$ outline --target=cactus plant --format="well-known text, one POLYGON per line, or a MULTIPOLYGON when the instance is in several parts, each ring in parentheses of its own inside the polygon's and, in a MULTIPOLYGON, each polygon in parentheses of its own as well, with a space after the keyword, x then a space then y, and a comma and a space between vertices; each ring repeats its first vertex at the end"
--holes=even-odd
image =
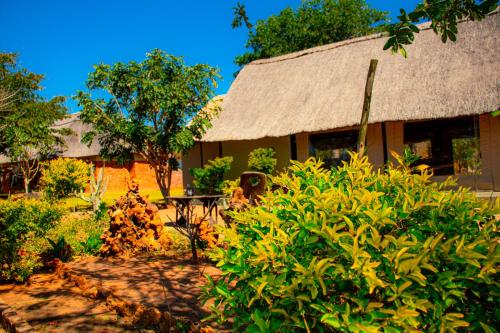
POLYGON ((90 185, 89 194, 87 197, 81 190, 80 197, 81 199, 92 204, 92 208, 94 213, 98 212, 100 210, 103 196, 106 191, 109 182, 109 178, 104 179, 104 166, 100 169, 96 180, 95 173, 95 167, 92 162, 90 165, 90 185))

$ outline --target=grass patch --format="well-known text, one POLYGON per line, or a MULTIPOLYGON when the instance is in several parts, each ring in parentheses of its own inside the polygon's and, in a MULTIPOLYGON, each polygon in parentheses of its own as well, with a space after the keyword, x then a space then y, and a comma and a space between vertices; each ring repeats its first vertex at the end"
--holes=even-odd
MULTIPOLYGON (((62 217, 58 224, 47 233, 46 237, 56 242, 62 235, 65 240, 72 248, 75 252, 76 256, 83 253, 83 247, 82 243, 86 242, 89 236, 93 235, 99 237, 103 232, 103 231, 109 227, 109 220, 107 214, 105 215, 103 219, 99 220, 94 219, 91 213, 83 212, 70 212, 62 217)), ((49 247, 48 241, 46 246, 49 247)))
MULTIPOLYGON (((70 210, 82 210, 91 209, 91 204, 83 200, 78 197, 72 197, 61 200, 59 204, 62 208, 70 210)), ((115 200, 126 193, 126 189, 122 191, 107 191, 103 197, 103 201, 108 207, 114 204, 115 200)), ((156 204, 160 204, 164 202, 162 194, 159 190, 147 190, 139 192, 147 196, 148 196, 150 201, 156 204)), ((173 188, 171 191, 171 195, 174 196, 183 195, 183 188, 173 188)))

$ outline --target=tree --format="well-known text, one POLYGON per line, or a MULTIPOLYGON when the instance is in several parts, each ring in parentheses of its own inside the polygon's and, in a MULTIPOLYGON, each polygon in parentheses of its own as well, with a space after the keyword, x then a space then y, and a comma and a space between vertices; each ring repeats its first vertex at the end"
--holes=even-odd
POLYGON ((415 34, 421 30, 416 24, 431 20, 431 28, 440 36, 443 44, 450 40, 454 42, 458 33, 457 22, 467 19, 478 22, 497 9, 499 0, 423 0, 415 9, 408 13, 402 8, 397 23, 381 25, 375 29, 374 25, 387 19, 387 14, 368 7, 365 1, 355 0, 306 0, 295 12, 290 8, 284 9, 280 14, 258 22, 256 28, 252 30, 253 26, 247 14, 245 5, 239 2, 233 7, 234 15, 232 27, 236 28, 245 25, 249 30, 247 46, 253 51, 237 57, 235 61, 238 65, 242 66, 254 60, 271 57, 367 34, 376 31, 385 31, 389 37, 383 50, 391 49, 394 54, 398 52, 407 57, 405 46, 413 43, 415 39, 415 34))
POLYGON ((42 88, 40 84, 44 77, 43 75, 32 73, 26 69, 18 67, 16 62, 17 54, 1 53, 0 58, 0 90, 3 91, 5 101, 2 112, 0 112, 0 152, 10 158, 11 162, 16 163, 24 178, 24 187, 26 194, 30 189, 30 183, 36 176, 40 168, 40 160, 56 153, 64 144, 62 136, 70 134, 70 130, 52 128, 53 123, 66 117, 65 98, 60 96, 47 100, 38 93, 42 88))
POLYGON ((148 54, 143 62, 117 63, 113 65, 100 64, 95 66, 86 83, 89 92, 79 91, 75 97, 82 110, 81 118, 84 123, 92 124, 93 130, 85 134, 82 140, 89 145, 96 138, 101 146, 100 155, 105 159, 115 159, 119 162, 131 161, 136 153, 148 162, 155 172, 156 180, 165 199, 170 195, 171 171, 176 169, 178 156, 193 146, 195 138, 200 138, 210 124, 211 112, 204 112, 204 106, 208 103, 216 85, 216 80, 219 76, 217 69, 203 64, 187 66, 181 58, 169 55, 157 49, 148 54), (91 91, 98 92, 100 97, 92 96, 91 91))
POLYGON ((2 87, 0 87, 0 112, 8 112, 10 107, 13 102, 16 95, 16 92, 12 92, 2 87))
POLYGON ((265 20, 259 20, 253 27, 249 21, 244 6, 239 3, 235 9, 235 18, 233 22, 233 27, 237 27, 244 23, 249 29, 249 34, 246 46, 250 51, 235 58, 235 63, 242 66, 256 59, 267 58, 302 50, 308 48, 366 35, 382 29, 374 25, 387 21, 387 13, 369 7, 365 0, 306 0, 295 10, 289 7, 285 9, 277 15, 272 16, 265 20))
POLYGON ((85 189, 89 182, 89 176, 94 177, 93 172, 91 175, 91 166, 84 161, 70 158, 58 158, 52 160, 44 165, 42 172, 41 182, 43 190, 48 198, 52 200, 57 199, 65 198, 76 195, 85 189))
POLYGON ((398 18, 399 22, 387 26, 389 37, 384 47, 385 50, 391 49, 393 53, 399 52, 405 57, 407 57, 407 52, 404 46, 414 43, 415 35, 421 29, 415 24, 426 21, 431 21, 431 27, 435 33, 439 35, 444 44, 449 40, 456 42, 458 31, 457 25, 460 20, 469 19, 473 21, 479 21, 483 19, 490 13, 497 9, 498 4, 498 0, 483 0, 479 1, 471 0, 425 0, 412 11, 408 13, 403 9, 399 10, 401 14, 398 18))

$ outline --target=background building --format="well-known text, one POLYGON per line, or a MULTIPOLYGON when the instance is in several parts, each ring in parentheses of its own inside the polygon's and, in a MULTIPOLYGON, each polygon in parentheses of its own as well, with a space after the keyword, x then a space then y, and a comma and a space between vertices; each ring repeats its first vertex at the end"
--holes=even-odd
POLYGON ((236 178, 246 167, 248 153, 258 147, 274 147, 277 153, 278 169, 287 166, 290 159, 304 160, 311 156, 319 157, 330 165, 338 164, 346 158, 346 151, 356 147, 357 127, 360 121, 366 77, 370 59, 379 59, 375 79, 367 137, 368 158, 378 167, 391 159, 391 150, 401 154, 406 146, 422 157, 421 162, 431 166, 438 180, 449 175, 457 175, 460 184, 470 186, 474 189, 500 190, 500 117, 493 117, 490 113, 499 109, 500 93, 499 71, 500 67, 499 16, 496 12, 481 22, 461 22, 457 42, 443 44, 426 23, 414 44, 408 47, 408 59, 382 50, 387 38, 379 34, 322 46, 269 59, 254 61, 243 68, 223 100, 220 116, 213 120, 213 126, 184 159, 184 184, 192 183, 189 168, 198 167, 217 156, 233 156, 235 160, 229 178, 236 178))

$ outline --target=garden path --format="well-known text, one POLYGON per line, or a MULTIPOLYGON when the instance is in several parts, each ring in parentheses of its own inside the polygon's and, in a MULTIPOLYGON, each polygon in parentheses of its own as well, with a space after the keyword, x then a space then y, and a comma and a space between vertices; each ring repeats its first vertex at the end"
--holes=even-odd
POLYGON ((203 274, 208 274, 216 279, 221 272, 211 264, 201 262, 197 264, 188 259, 162 256, 142 256, 127 259, 119 258, 103 258, 93 257, 75 261, 68 264, 75 273, 85 276, 91 284, 101 283, 104 288, 112 290, 113 294, 126 300, 135 302, 148 306, 154 306, 163 311, 169 311, 176 317, 183 317, 195 321, 199 320, 208 313, 208 309, 200 305, 197 298, 201 293, 201 287, 207 281, 203 274))
MULTIPOLYGON (((112 290, 113 294, 125 300, 156 307, 162 311, 168 310, 176 317, 197 321, 208 313, 208 308, 201 305, 197 298, 201 293, 201 287, 206 281, 204 274, 208 274, 215 278, 219 277, 220 271, 210 264, 202 262, 195 264, 190 259, 161 256, 141 256, 130 258, 109 258, 89 257, 81 258, 67 264, 74 273, 83 275, 91 286, 101 283, 107 290, 112 290)), ((139 332, 132 327, 127 325, 125 320, 108 309, 103 300, 94 300, 81 296, 81 290, 65 280, 57 279, 53 274, 37 274, 30 278, 30 285, 0 285, 0 298, 12 307, 18 314, 38 331, 59 333, 66 332, 89 332, 112 333, 139 332)))
MULTIPOLYGON (((39 274, 30 279, 30 285, 0 285, 0 298, 12 308, 38 332, 64 333, 79 332, 121 333, 138 331, 125 323, 125 321, 107 308, 104 300, 92 300, 80 295, 80 290, 64 280, 55 279, 52 274, 39 274)), ((0 333, 4 332, 0 325, 0 333)))

